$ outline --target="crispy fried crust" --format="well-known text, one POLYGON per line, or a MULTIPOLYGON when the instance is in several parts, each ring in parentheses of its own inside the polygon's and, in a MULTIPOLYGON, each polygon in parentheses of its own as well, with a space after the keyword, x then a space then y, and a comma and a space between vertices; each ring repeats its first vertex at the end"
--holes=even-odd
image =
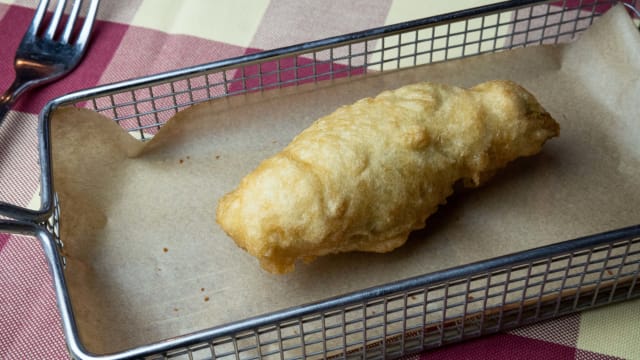
POLYGON ((238 188, 221 198, 217 210, 217 221, 239 246, 258 258, 263 268, 275 274, 293 271, 297 259, 309 260, 327 254, 352 251, 388 252, 402 245, 412 230, 424 227, 425 220, 452 192, 453 183, 461 179, 469 186, 478 186, 497 170, 518 157, 537 154, 546 140, 559 134, 559 126, 528 91, 514 83, 506 81, 491 81, 466 89, 432 83, 420 83, 381 93, 376 98, 365 98, 351 105, 340 107, 333 113, 318 120, 300 134, 281 152, 266 160, 242 180, 238 188))

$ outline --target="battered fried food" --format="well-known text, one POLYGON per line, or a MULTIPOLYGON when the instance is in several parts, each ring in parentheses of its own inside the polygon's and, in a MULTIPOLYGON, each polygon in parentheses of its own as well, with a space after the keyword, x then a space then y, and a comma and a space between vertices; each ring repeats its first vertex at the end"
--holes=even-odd
POLYGON ((224 196, 217 206, 217 221, 239 246, 258 258, 263 268, 274 273, 285 273, 293 270, 298 259, 309 261, 318 256, 334 253, 353 251, 388 252, 402 245, 412 230, 424 227, 425 221, 452 192, 454 183, 462 179, 467 186, 478 186, 497 170, 516 158, 538 153, 546 140, 559 134, 559 126, 530 93, 515 83, 506 81, 491 81, 466 89, 438 84, 420 83, 381 93, 376 98, 365 98, 351 105, 341 107, 333 113, 318 120, 294 139, 284 150, 261 163, 258 168, 244 178, 237 189, 224 196))

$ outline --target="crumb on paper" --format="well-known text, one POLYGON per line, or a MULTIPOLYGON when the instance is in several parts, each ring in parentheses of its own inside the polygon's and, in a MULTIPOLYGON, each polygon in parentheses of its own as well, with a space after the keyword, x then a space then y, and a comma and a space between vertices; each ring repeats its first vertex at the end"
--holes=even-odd
POLYGON ((220 159, 220 155, 216 155, 215 158, 216 159, 220 159))
POLYGON ((185 161, 183 159, 179 159, 179 163, 181 164, 185 161))
POLYGON ((209 301, 209 297, 207 296, 205 296, 204 299, 205 302, 208 302, 209 301))
POLYGON ((205 288, 203 287, 199 290, 202 292, 204 292, 205 288))
POLYGON ((174 312, 178 312, 180 310, 178 308, 174 307, 173 310, 174 312))
POLYGON ((615 275, 614 274, 610 269, 607 269, 607 274, 611 276, 615 275))
POLYGON ((469 301, 474 300, 474 297, 470 295, 468 296, 467 297, 467 298, 469 301))
POLYGON ((164 253, 167 253, 169 249, 166 247, 164 247, 163 250, 164 253))

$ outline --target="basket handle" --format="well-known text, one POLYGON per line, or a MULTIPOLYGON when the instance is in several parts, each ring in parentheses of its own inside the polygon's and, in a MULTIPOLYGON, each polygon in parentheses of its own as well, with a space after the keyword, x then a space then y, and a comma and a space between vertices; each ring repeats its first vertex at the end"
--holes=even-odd
POLYGON ((38 225, 34 224, 30 222, 20 220, 4 219, 0 219, 0 234, 5 233, 23 235, 34 235, 37 231, 38 225))
MULTIPOLYGON (((0 201, 0 216, 15 220, 19 220, 26 221, 34 223, 40 223, 46 220, 50 212, 51 211, 45 210, 34 210, 26 208, 0 201)), ((43 203, 43 204, 43 209, 47 209, 51 207, 43 203)))

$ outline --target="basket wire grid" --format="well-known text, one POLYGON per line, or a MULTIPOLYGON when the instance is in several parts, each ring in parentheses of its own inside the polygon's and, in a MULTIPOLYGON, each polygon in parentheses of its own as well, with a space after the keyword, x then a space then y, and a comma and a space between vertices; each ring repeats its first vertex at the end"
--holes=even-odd
POLYGON ((492 333, 639 296, 640 290, 636 285, 640 268, 640 228, 636 227, 632 237, 611 242, 618 234, 610 234, 587 246, 580 239, 573 241, 575 248, 549 256, 546 252, 532 251, 521 253, 523 263, 512 264, 513 257, 498 259, 489 269, 479 272, 473 264, 453 270, 462 273, 457 277, 438 281, 438 273, 430 279, 422 278, 404 281, 393 286, 369 290, 355 295, 356 299, 318 311, 311 307, 298 314, 291 313, 280 321, 242 329, 225 336, 216 337, 188 346, 147 357, 151 359, 252 359, 391 358, 426 349, 433 348, 492 333))
MULTIPOLYGON (((301 84, 387 71, 461 58, 485 53, 535 45, 564 43, 574 39, 577 34, 587 29, 601 12, 618 2, 611 0, 590 0, 545 2, 528 0, 500 3, 484 7, 368 31, 260 53, 193 68, 189 71, 160 77, 157 82, 151 77, 140 83, 133 82, 125 88, 104 88, 102 94, 94 92, 81 106, 90 108, 113 119, 139 139, 146 140, 152 137, 167 120, 180 110, 195 104, 216 98, 301 84)), ((627 1, 629 7, 635 9, 637 0, 627 1)))
MULTIPOLYGON (((47 250, 47 244, 58 247, 59 252, 47 255, 52 266, 65 332, 71 353, 78 358, 217 359, 390 358, 416 352, 635 297, 640 294, 637 284, 640 268, 640 226, 621 229, 425 275, 224 325, 115 354, 99 356, 87 353, 80 342, 61 269, 64 263, 59 235, 59 210, 53 196, 51 217, 43 227, 48 231, 22 229, 22 233, 37 235, 47 250)), ((67 105, 89 108, 111 118, 132 135, 144 141, 153 137, 163 124, 177 112, 192 105, 212 99, 282 87, 389 71, 519 47, 569 42, 590 26, 597 17, 618 2, 609 0, 549 1, 520 0, 500 3, 290 47, 268 51, 82 91, 54 100, 44 112, 43 122, 52 108, 67 105)), ((51 191, 47 166, 48 157, 44 156, 43 192, 51 191)), ((624 2, 630 8, 637 9, 638 0, 624 2)))

